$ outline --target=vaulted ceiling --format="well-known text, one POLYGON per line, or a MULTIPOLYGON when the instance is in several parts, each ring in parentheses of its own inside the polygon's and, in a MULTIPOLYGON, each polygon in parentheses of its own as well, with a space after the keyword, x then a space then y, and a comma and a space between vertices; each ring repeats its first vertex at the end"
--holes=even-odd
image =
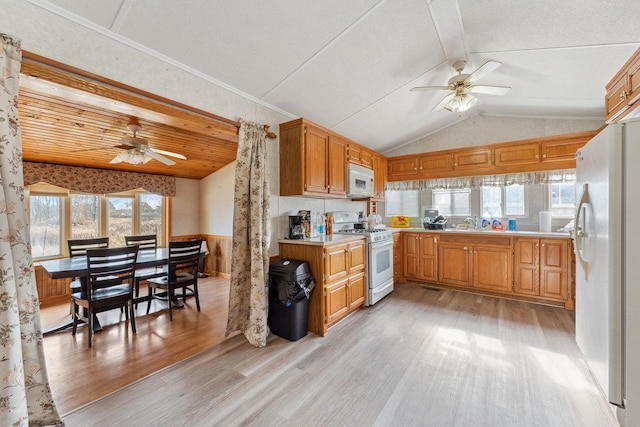
POLYGON ((32 1, 61 15, 209 77, 296 116, 305 117, 381 152, 477 114, 512 116, 604 119, 604 86, 640 45, 640 33, 637 22, 640 12, 638 0, 402 0, 300 1, 274 0, 266 2, 230 1, 195 1, 176 9, 174 0, 105 0, 98 2, 80 2, 72 0, 32 1), (447 92, 409 92, 412 86, 444 85, 455 72, 450 64, 465 58, 469 72, 491 59, 504 64, 478 83, 513 87, 506 96, 478 95, 479 103, 462 117, 447 111, 430 111, 447 92))

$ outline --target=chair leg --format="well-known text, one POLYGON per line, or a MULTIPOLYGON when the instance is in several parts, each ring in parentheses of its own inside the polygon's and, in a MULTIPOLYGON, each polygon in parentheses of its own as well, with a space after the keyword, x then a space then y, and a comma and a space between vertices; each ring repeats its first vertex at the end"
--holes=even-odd
POLYGON ((172 309, 173 301, 175 298, 175 293, 171 286, 169 285, 168 285, 167 289, 168 305, 170 314, 170 318, 171 322, 173 320, 172 315, 172 309))
POLYGON ((148 285, 147 305, 146 314, 148 315, 150 311, 150 305, 153 298, 153 293, 152 293, 154 288, 148 285))
POLYGON ((200 312, 200 306, 198 289, 198 285, 196 282, 193 287, 193 292, 195 297, 197 309, 198 312, 200 312))
POLYGON ((132 300, 130 300, 128 304, 129 305, 130 313, 130 318, 131 328, 133 333, 136 333, 135 314, 135 310, 134 305, 132 300))
POLYGON ((91 348, 92 346, 93 327, 94 323, 94 315, 95 314, 90 311, 89 310, 88 319, 88 347, 91 348))
POLYGON ((73 311, 72 315, 73 319, 72 330, 72 335, 75 335, 77 330, 78 314, 79 313, 78 309, 78 305, 72 299, 73 311))

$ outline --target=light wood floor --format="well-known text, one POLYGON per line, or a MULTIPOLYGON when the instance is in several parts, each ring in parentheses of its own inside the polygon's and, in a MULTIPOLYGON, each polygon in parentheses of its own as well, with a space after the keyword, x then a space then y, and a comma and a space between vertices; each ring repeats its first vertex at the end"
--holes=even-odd
POLYGON ((603 398, 588 373, 574 340, 573 313, 561 309, 448 291, 438 291, 406 283, 374 307, 359 311, 332 328, 324 339, 311 334, 294 343, 272 335, 266 348, 258 349, 251 346, 239 335, 65 416, 66 426, 108 425, 145 426, 168 425, 210 426, 215 425, 280 425, 474 426, 558 426, 603 427, 617 425, 603 398))
MULTIPOLYGON (((85 327, 80 327, 76 335, 72 337, 70 329, 46 336, 43 341, 52 393, 59 412, 63 415, 155 372, 224 341, 228 308, 229 279, 210 277, 199 280, 201 312, 197 313, 194 298, 187 298, 186 309, 174 310, 174 320, 170 322, 166 303, 157 300, 152 302, 150 315, 146 315, 146 303, 138 305, 136 321, 137 333, 133 334, 118 309, 98 314, 104 329, 94 335, 93 348, 88 348, 85 327)), ((43 327, 65 323, 69 318, 69 302, 41 309, 43 327)), ((146 295, 146 289, 141 289, 142 295, 146 295)))

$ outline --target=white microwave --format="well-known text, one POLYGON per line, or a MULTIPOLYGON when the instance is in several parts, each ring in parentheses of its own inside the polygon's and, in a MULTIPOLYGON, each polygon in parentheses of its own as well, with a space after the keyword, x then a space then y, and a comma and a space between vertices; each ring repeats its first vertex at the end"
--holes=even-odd
POLYGON ((364 167, 356 164, 348 163, 347 166, 347 196, 353 198, 358 198, 373 197, 374 193, 374 175, 373 170, 364 167))

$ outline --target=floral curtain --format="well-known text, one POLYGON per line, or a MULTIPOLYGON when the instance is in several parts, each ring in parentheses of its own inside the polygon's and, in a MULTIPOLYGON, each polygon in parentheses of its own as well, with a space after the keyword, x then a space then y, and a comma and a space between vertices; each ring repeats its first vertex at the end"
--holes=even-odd
POLYGON ((554 183, 571 182, 575 181, 576 174, 575 169, 546 171, 496 175, 490 175, 463 177, 422 180, 401 181, 389 182, 385 185, 385 190, 395 191, 418 190, 453 189, 477 188, 491 186, 506 186, 518 184, 522 185, 527 184, 547 184, 554 183))
POLYGON ((0 259, 0 426, 47 425, 62 424, 51 395, 45 361, 38 299, 24 197, 21 136, 17 109, 19 74, 22 54, 19 41, 0 33, 0 259))
POLYGON ((268 265, 269 261, 268 250, 270 237, 268 216, 269 206, 269 190, 266 157, 266 144, 264 126, 241 120, 236 162, 232 254, 228 321, 226 331, 227 335, 237 331, 242 331, 250 343, 257 347, 265 346, 269 330, 267 325, 268 307, 268 265))
POLYGON ((110 170, 30 162, 24 162, 24 182, 26 186, 44 182, 67 189, 92 194, 104 194, 115 193, 142 188, 152 193, 170 197, 175 196, 176 188, 176 177, 169 176, 110 170))

